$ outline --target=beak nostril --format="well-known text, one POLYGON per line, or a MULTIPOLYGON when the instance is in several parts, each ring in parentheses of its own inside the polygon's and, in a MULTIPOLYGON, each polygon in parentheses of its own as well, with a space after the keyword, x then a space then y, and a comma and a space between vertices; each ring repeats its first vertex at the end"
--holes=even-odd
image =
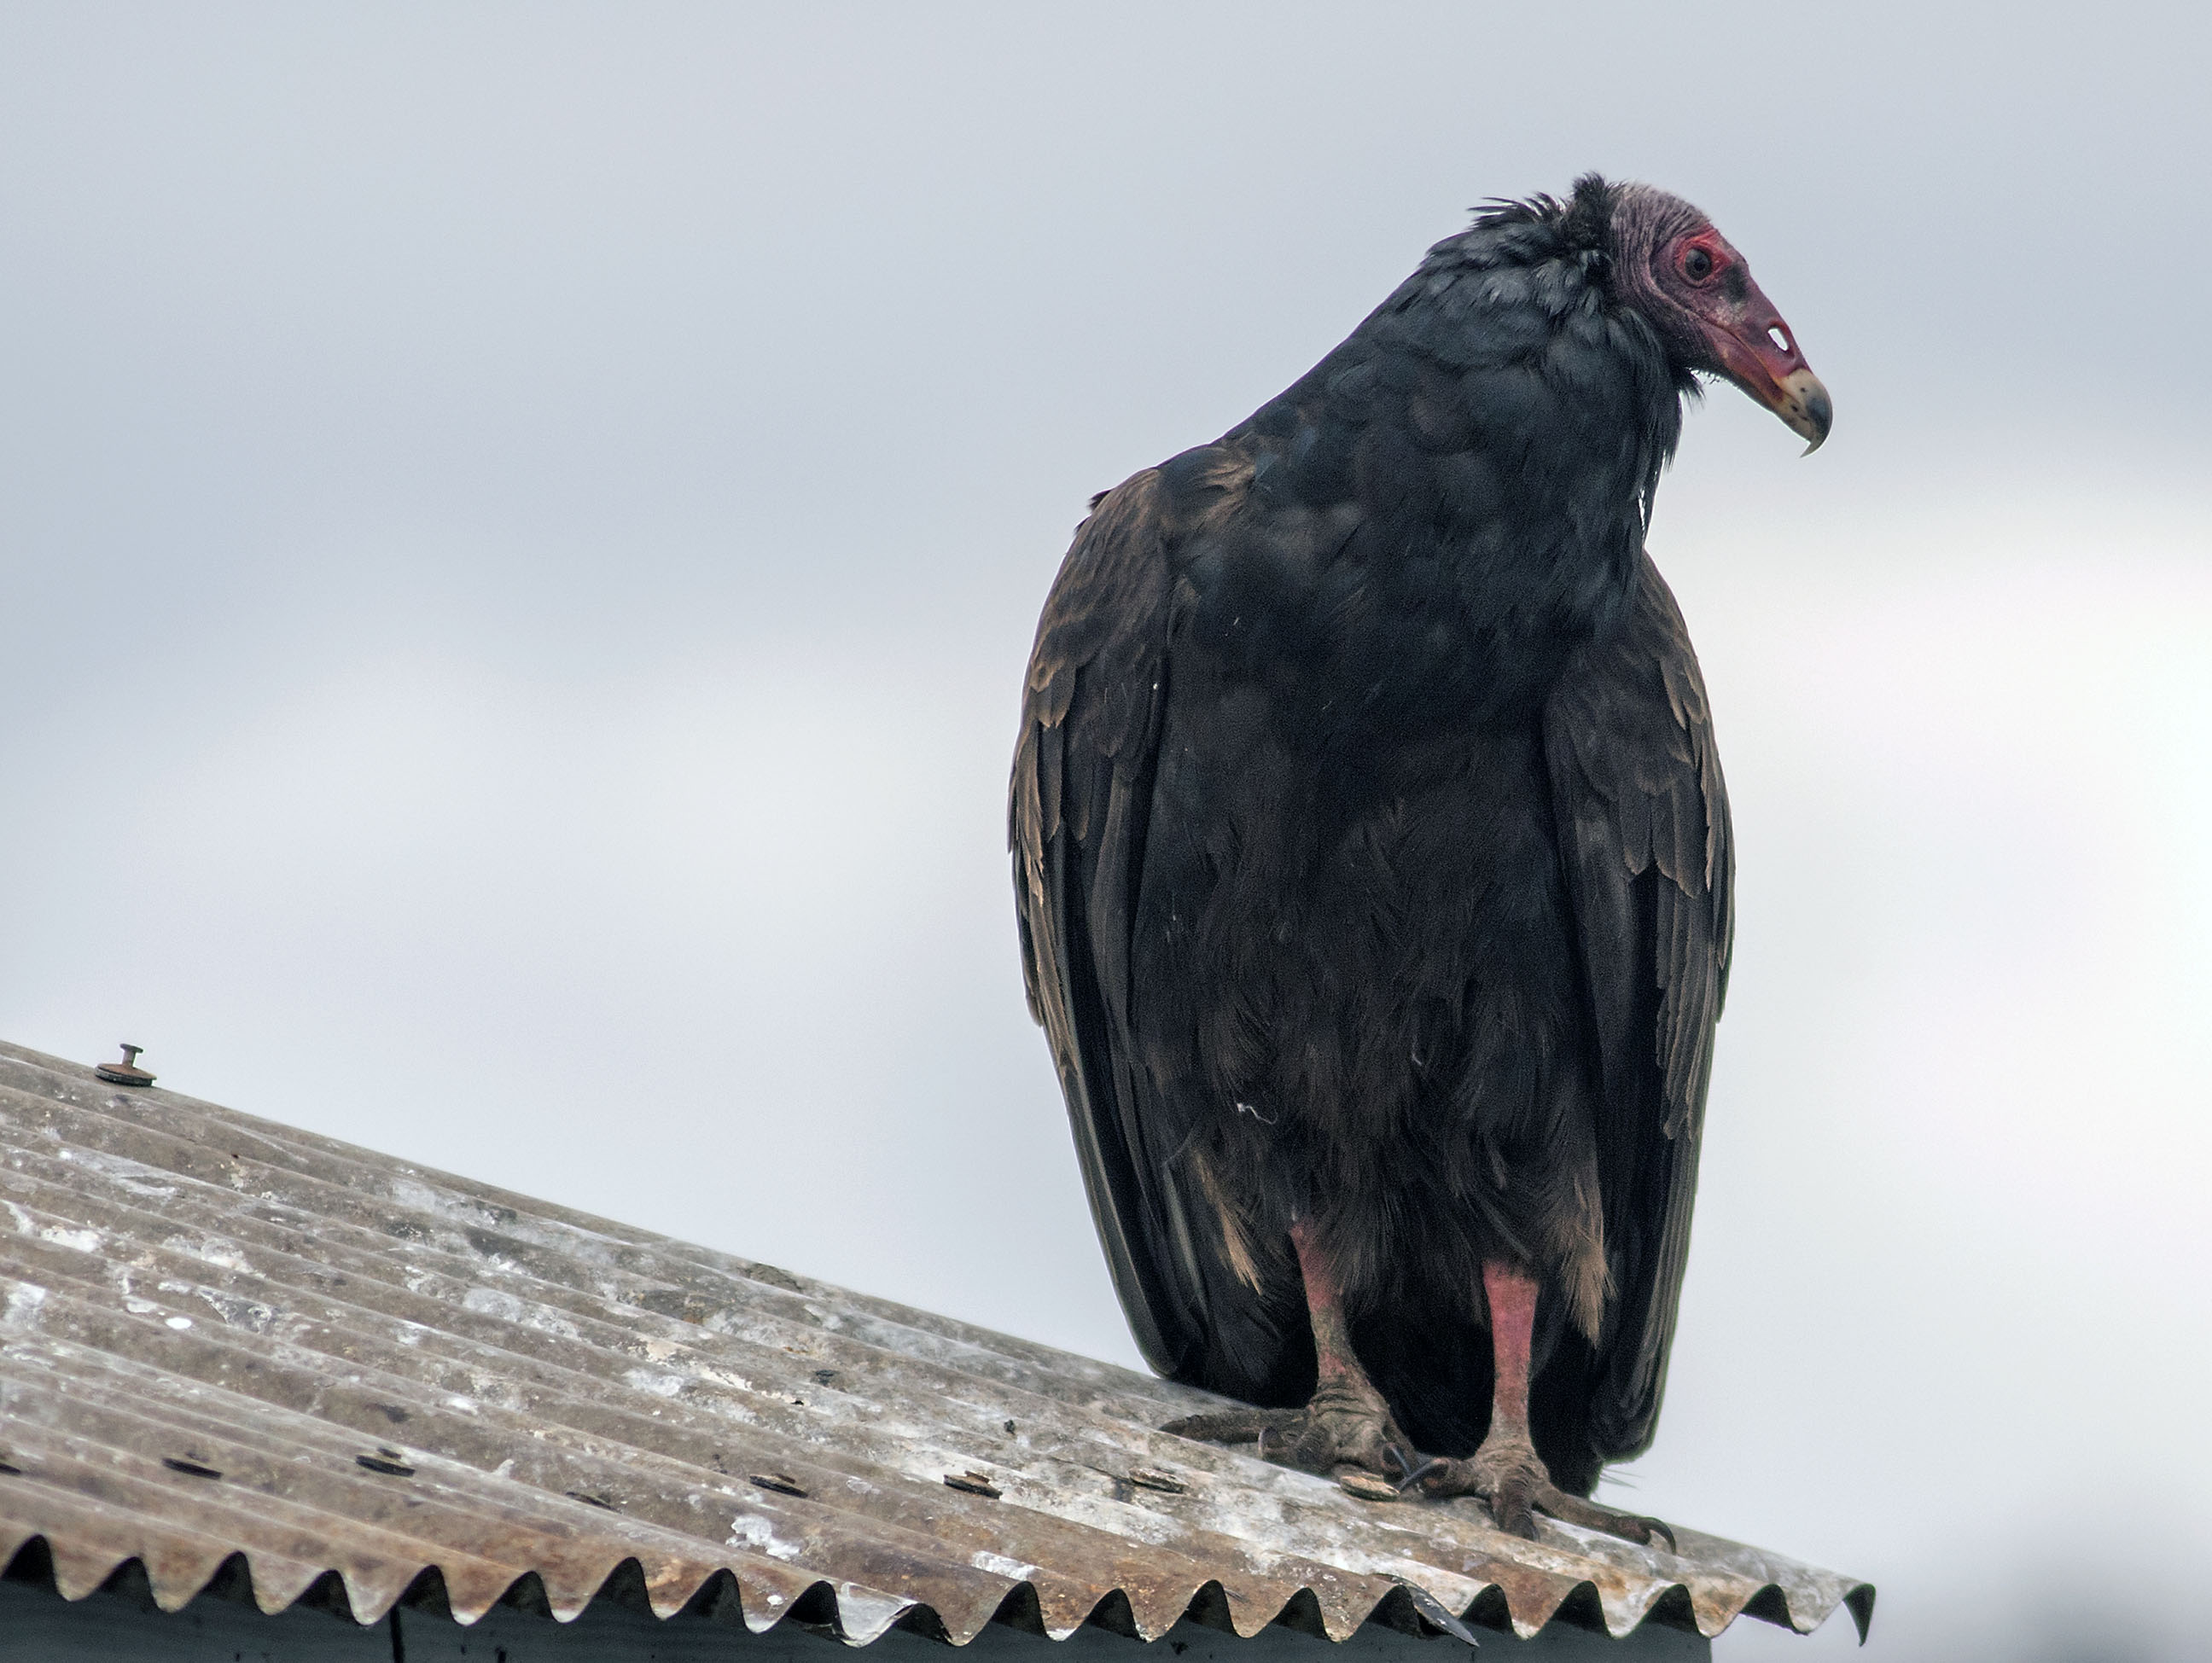
POLYGON ((1779 324, 1769 326, 1767 333, 1770 339, 1779 350, 1787 353, 1793 350, 1792 344, 1785 330, 1779 324))

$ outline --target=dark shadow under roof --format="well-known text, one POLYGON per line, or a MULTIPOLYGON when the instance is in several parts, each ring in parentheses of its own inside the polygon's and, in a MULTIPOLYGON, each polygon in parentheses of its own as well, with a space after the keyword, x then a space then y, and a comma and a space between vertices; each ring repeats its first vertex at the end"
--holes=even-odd
POLYGON ((790 1616, 862 1643, 896 1626, 965 1644, 994 1618, 1060 1639, 1090 1623, 1152 1640, 1186 1617, 1245 1636, 1278 1621, 1341 1640, 1365 1623, 1536 1632, 1556 1619, 1620 1636, 1650 1620, 1711 1636, 1744 1612, 1808 1631, 1844 1602, 1864 1631, 1874 1594, 1868 1584, 1686 1529, 1671 1554, 1547 1521, 1539 1544, 1497 1533, 1475 1502, 1367 1504, 1325 1480, 1150 1429, 1218 1400, 1204 1393, 436 1172, 164 1091, 110 1086, 82 1066, 0 1045, 0 1563, 44 1554, 59 1593, 80 1599, 136 1561, 161 1609, 177 1610, 218 1578, 269 1612, 310 1599, 375 1622, 404 1597, 468 1623, 502 1601, 568 1619, 607 1592, 665 1615, 716 1607, 759 1632, 790 1616))

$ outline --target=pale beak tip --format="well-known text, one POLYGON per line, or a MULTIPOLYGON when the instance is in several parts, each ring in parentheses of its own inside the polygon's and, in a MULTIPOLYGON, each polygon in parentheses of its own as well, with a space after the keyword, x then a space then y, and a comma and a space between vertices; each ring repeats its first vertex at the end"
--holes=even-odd
POLYGON ((1809 455, 1825 442, 1832 424, 1832 404, 1826 388, 1808 369, 1799 369, 1778 385, 1778 401, 1774 407, 1787 426, 1808 441, 1804 455, 1809 455))

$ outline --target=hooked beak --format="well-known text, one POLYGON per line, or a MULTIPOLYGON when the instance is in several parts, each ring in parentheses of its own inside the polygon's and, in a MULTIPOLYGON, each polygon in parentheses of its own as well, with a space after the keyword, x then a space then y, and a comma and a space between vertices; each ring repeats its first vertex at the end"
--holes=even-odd
POLYGON ((1729 318, 1715 325, 1709 337, 1721 373, 1808 441, 1805 455, 1819 448, 1831 430, 1833 407, 1825 386, 1807 365, 1789 328, 1754 283, 1749 283, 1729 318))

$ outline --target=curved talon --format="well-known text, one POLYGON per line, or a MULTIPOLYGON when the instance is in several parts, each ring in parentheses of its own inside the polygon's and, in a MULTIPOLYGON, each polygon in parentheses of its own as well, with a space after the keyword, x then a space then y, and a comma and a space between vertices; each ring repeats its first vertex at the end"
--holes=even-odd
MULTIPOLYGON (((1607 1530, 1611 1533, 1628 1535, 1628 1526, 1640 1526, 1644 1534, 1640 1545, 1650 1547, 1656 1539, 1663 1539, 1667 1549, 1671 1554, 1678 1551, 1673 1532, 1663 1521, 1650 1516, 1622 1513, 1613 1514, 1612 1519, 1591 1527, 1607 1530)), ((1611 1509, 1600 1509, 1601 1512, 1610 1513, 1611 1509)))
POLYGON ((1443 1457, 1431 1457, 1405 1474, 1397 1485, 1401 1494, 1419 1484, 1433 1472, 1447 1467, 1449 1464, 1447 1459, 1443 1457))
POLYGON ((1648 1516, 1621 1512, 1566 1493, 1547 1484, 1538 1490, 1531 1498, 1535 1509, 1573 1525, 1613 1534, 1649 1547, 1662 1538, 1669 1552, 1678 1551, 1673 1532, 1663 1521, 1648 1516))

